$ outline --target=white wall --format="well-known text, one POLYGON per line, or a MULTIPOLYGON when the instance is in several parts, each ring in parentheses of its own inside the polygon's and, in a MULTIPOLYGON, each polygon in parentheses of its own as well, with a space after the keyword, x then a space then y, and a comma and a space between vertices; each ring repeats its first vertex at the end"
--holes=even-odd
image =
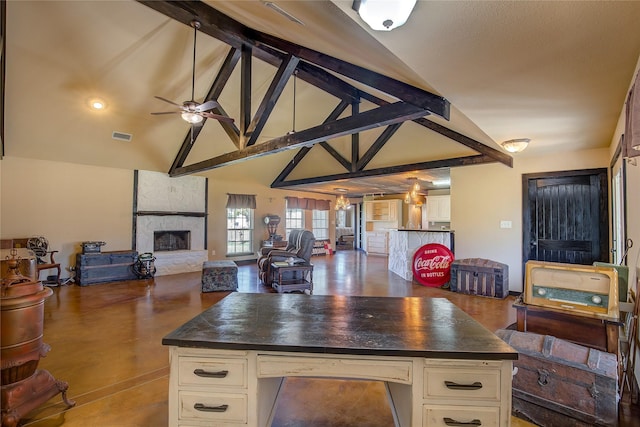
POLYGON ((455 231, 455 259, 472 258, 485 258, 507 264, 509 268, 509 291, 521 292, 523 288, 522 253, 522 175, 531 173, 598 168, 605 168, 609 166, 608 148, 569 153, 562 155, 557 154, 540 157, 529 157, 514 155, 514 168, 498 163, 456 168, 451 169, 451 229, 455 231), (512 228, 499 228, 502 220, 512 221, 512 228))

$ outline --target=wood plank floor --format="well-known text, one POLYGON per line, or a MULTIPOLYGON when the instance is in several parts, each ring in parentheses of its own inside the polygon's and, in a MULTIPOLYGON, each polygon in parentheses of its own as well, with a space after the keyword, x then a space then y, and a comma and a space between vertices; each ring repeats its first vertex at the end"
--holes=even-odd
MULTIPOLYGON (((69 383, 68 396, 77 402, 75 407, 65 410, 60 394, 28 415, 21 424, 34 427, 75 426, 151 427, 167 425, 168 367, 168 350, 160 344, 163 336, 223 298, 229 292, 201 293, 200 285, 201 273, 197 272, 159 277, 149 280, 129 281, 81 287, 76 285, 54 288, 54 294, 46 301, 44 341, 51 345, 51 351, 40 363, 39 368, 46 369, 58 379, 69 383)), ((514 298, 498 299, 463 295, 440 289, 423 287, 404 280, 387 270, 385 257, 368 257, 358 251, 340 251, 331 256, 314 257, 314 295, 420 296, 447 298, 492 331, 515 323, 514 298)), ((391 427, 393 423, 382 383, 366 381, 325 380, 294 378, 287 381, 279 402, 274 427, 352 426, 391 427)), ((238 267, 239 292, 273 292, 258 281, 254 263, 238 267)), ((632 409, 621 426, 633 426, 638 417, 637 409, 632 409)), ((512 426, 519 427, 532 425, 512 416, 512 426)))

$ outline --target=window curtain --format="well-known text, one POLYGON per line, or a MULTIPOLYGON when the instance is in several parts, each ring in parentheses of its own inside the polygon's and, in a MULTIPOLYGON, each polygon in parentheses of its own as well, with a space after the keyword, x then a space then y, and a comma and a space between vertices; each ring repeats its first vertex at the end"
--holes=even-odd
POLYGON ((625 122, 624 147, 623 157, 633 157, 640 156, 640 71, 638 72, 627 99, 625 122), (638 147, 639 149, 635 149, 632 147, 638 147))
POLYGON ((256 195, 238 194, 227 194, 228 198, 226 208, 229 209, 239 209, 243 208, 256 209, 256 195))
POLYGON ((308 198, 289 197, 285 197, 287 204, 288 209, 318 210, 330 210, 330 200, 320 200, 308 198))

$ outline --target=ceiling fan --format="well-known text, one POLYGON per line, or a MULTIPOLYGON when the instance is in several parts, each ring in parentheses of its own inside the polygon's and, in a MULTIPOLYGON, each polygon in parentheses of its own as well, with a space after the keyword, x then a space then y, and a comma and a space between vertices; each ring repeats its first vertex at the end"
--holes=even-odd
POLYGON ((151 115, 181 114, 182 119, 193 125, 201 124, 205 117, 222 121, 233 122, 233 118, 223 115, 212 113, 209 111, 221 105, 215 100, 210 100, 201 104, 195 101, 194 97, 195 85, 196 40, 197 36, 197 31, 200 27, 200 22, 196 20, 192 20, 191 25, 194 29, 193 57, 192 76, 192 84, 191 99, 180 104, 159 96, 154 97, 158 99, 180 108, 176 111, 158 112, 152 112, 151 115))

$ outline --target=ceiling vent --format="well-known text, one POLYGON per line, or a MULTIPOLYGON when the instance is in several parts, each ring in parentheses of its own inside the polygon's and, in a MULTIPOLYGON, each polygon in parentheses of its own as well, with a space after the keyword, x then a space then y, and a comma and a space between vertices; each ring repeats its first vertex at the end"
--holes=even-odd
POLYGON ((113 139, 128 142, 130 142, 132 138, 132 134, 125 133, 116 131, 113 131, 112 136, 113 139))

